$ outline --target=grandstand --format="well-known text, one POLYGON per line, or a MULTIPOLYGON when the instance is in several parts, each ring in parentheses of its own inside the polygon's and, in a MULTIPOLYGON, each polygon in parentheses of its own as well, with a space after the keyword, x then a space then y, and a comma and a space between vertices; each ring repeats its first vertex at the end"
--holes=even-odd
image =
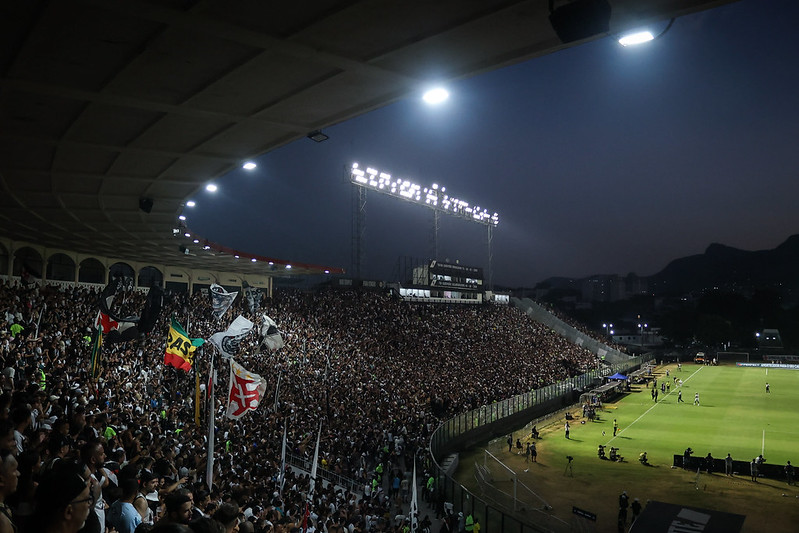
MULTIPOLYGON (((16 2, 4 12, 2 128, 0 160, 0 344, 4 445, 16 453, 21 475, 17 492, 5 499, 21 532, 53 528, 58 517, 44 496, 51 474, 77 473, 79 454, 103 487, 89 486, 96 504, 88 519, 100 530, 105 505, 118 499, 122 479, 154 477, 161 486, 145 495, 158 517, 164 513, 165 494, 192 491, 197 512, 213 513, 223 501, 235 501, 256 531, 286 531, 301 524, 307 506, 311 520, 334 530, 352 523, 365 530, 391 530, 393 513, 407 503, 407 494, 394 495, 393 477, 406 478, 413 456, 428 457, 430 437, 442 421, 554 383, 563 399, 574 392, 558 384, 595 368, 598 347, 571 331, 575 344, 510 307, 425 305, 397 301, 380 292, 337 291, 308 293, 274 291, 273 277, 345 273, 336 265, 317 265, 217 243, 193 232, 181 218, 191 195, 247 160, 357 115, 413 93, 430 66, 418 57, 447 57, 444 79, 455 79, 550 52, 597 35, 563 11, 553 28, 547 4, 529 1, 458 4, 431 11, 426 5, 331 4, 184 2, 16 2), (260 375, 277 398, 238 420, 224 418, 227 372, 213 385, 210 349, 199 348, 190 373, 164 366, 165 343, 173 315, 191 337, 206 339, 225 328, 241 312, 260 326, 266 321, 239 300, 218 320, 205 290, 214 282, 232 291, 246 284, 263 291, 262 305, 286 339, 283 350, 260 352, 255 337, 243 341, 237 360, 260 375), (98 312, 98 293, 119 275, 132 280, 133 289, 117 293, 109 307, 117 317, 144 316, 145 290, 159 285, 169 289, 150 333, 103 347, 103 362, 90 368, 91 334, 98 312), (312 489, 306 469, 321 420, 319 463, 333 483, 312 489), (302 468, 282 473, 283 421, 293 464, 302 468), (96 443, 103 444, 108 461, 103 466, 96 443)), ((631 0, 613 0, 615 29, 719 5, 718 0, 658 0, 643 6, 631 0)), ((66 506, 79 502, 59 484, 66 506)), ((433 461, 426 462, 428 476, 438 480, 433 461)), ((432 501, 446 493, 433 485, 432 501)))

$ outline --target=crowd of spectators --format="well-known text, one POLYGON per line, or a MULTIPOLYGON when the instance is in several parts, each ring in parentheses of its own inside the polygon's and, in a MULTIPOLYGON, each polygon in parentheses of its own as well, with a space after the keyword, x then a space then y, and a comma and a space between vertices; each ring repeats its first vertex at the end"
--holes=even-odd
MULTIPOLYGON (((258 324, 261 313, 249 314, 246 299, 239 298, 220 320, 213 315, 208 294, 167 293, 159 323, 150 334, 132 342, 104 346, 101 372, 94 380, 89 374, 90 346, 100 289, 0 283, 0 358, 2 362, 0 406, 0 484, 17 463, 20 478, 15 489, 0 502, 0 533, 6 532, 4 517, 20 531, 103 531, 106 521, 118 531, 188 531, 229 531, 292 532, 305 519, 317 531, 404 531, 408 524, 394 518, 408 498, 407 482, 415 457, 423 459, 432 431, 449 416, 574 376, 596 366, 596 357, 510 307, 408 303, 386 293, 331 290, 309 292, 281 291, 261 302, 261 310, 277 323, 286 345, 278 351, 259 351, 255 332, 234 359, 266 380, 267 390, 259 408, 236 421, 225 418, 228 363, 215 357, 220 374, 215 403, 215 465, 212 487, 206 485, 207 427, 195 424, 195 374, 164 366, 163 357, 170 317, 178 318, 192 337, 209 338, 242 313, 258 324), (319 460, 322 467, 359 482, 364 490, 348 491, 317 483, 310 506, 306 506, 309 475, 287 468, 282 489, 279 481, 284 422, 288 430, 288 446, 294 455, 312 458, 320 420, 322 429, 319 460)), ((139 314, 145 293, 131 292, 116 297, 114 307, 122 316, 139 314)), ((200 373, 204 395, 213 347, 208 342, 196 353, 195 368, 200 373)), ((430 475, 419 475, 424 489, 430 475)))

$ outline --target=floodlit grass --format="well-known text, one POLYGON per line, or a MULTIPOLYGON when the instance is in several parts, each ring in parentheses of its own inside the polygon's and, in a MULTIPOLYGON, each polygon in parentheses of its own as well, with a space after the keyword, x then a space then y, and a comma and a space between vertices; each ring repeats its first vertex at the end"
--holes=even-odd
MULTIPOLYGON (((564 439, 564 413, 550 420, 538 442, 538 464, 526 464, 523 456, 508 452, 504 437, 491 442, 486 447, 519 474, 519 481, 528 485, 551 505, 556 516, 571 524, 572 505, 598 514, 597 531, 615 531, 619 494, 625 489, 632 500, 637 496, 644 505, 648 499, 707 508, 747 515, 743 531, 753 532, 799 531, 799 489, 780 480, 760 479, 759 483, 751 482, 748 469, 732 479, 721 473, 710 475, 671 468, 674 454, 680 454, 689 446, 702 458, 709 452, 718 460, 730 453, 735 460, 748 461, 763 452, 768 463, 784 465, 787 459, 799 467, 799 370, 782 370, 728 366, 710 367, 686 364, 679 373, 674 364, 657 370, 658 383, 668 379, 671 384, 670 393, 653 402, 649 390, 640 385, 616 402, 604 406, 599 421, 582 423, 579 417, 571 423, 571 440, 564 439), (618 447, 626 462, 618 463, 597 459, 598 444, 618 447), (677 390, 672 379, 675 375, 683 380, 682 391, 683 403, 677 403, 677 390), (564 475, 568 454, 574 457, 573 476, 564 475), (651 467, 639 465, 638 454, 647 451, 651 467), (619 433, 613 438, 613 418, 619 422, 619 433), (693 406, 695 392, 700 392, 700 406, 693 406), (765 382, 771 385, 771 394, 765 394, 765 382), (664 376, 667 368, 671 377, 664 376)), ((473 474, 473 464, 484 460, 481 448, 461 455, 459 481, 479 494, 473 474)), ((525 444, 529 441, 529 426, 513 434, 525 444)), ((578 415, 582 412, 576 407, 569 412, 578 415)))

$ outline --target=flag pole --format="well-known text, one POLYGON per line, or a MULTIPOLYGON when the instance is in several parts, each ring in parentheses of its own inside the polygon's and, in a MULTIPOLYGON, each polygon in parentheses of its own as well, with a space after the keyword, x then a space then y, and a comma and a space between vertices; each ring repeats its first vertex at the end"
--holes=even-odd
POLYGON ((279 393, 282 371, 279 371, 277 381, 275 394, 274 407, 274 412, 276 413, 278 412, 279 404, 279 393))
POLYGON ((282 492, 284 484, 285 478, 286 465, 287 437, 287 418, 284 418, 284 429, 282 446, 281 459, 281 469, 279 479, 279 494, 282 500, 282 492))
POLYGON ((42 316, 46 310, 47 306, 46 307, 46 302, 43 302, 43 307, 39 314, 36 326, 35 336, 33 337, 38 338, 39 329, 42 316))
POLYGON ((207 454, 206 481, 208 486, 209 492, 213 492, 214 449, 215 425, 215 404, 214 395, 215 391, 216 371, 214 364, 214 353, 212 350, 209 373, 210 378, 209 380, 210 392, 208 408, 208 445, 207 454))
POLYGON ((411 533, 416 533, 418 526, 417 522, 418 518, 418 504, 417 487, 416 464, 416 455, 414 454, 413 476, 412 481, 412 497, 409 510, 410 520, 410 529, 411 533))

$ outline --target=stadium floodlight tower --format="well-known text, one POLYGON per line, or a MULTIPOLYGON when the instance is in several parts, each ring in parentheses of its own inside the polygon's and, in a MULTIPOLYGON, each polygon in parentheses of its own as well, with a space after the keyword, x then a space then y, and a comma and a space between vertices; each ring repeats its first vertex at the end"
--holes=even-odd
POLYGON ((446 192, 446 188, 434 183, 427 188, 402 178, 394 178, 390 174, 371 167, 362 168, 357 162, 352 164, 349 175, 351 183, 357 188, 356 203, 354 207, 353 256, 356 275, 360 273, 360 262, 362 255, 361 241, 365 228, 364 220, 365 216, 366 191, 371 190, 433 210, 433 259, 438 259, 438 241, 439 217, 443 214, 482 224, 487 227, 488 271, 488 288, 493 289, 492 249, 493 229, 498 225, 499 217, 496 211, 492 214, 487 210, 451 196, 446 192))

